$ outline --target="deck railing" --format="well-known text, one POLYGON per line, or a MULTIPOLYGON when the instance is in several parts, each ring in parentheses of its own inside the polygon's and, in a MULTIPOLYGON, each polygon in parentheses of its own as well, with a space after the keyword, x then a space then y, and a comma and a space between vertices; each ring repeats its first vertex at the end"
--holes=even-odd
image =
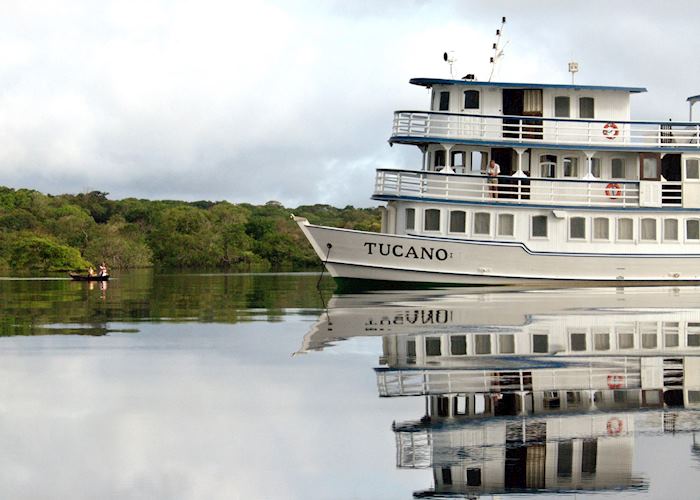
POLYGON ((666 148, 700 149, 700 123, 585 120, 573 119, 486 115, 460 114, 441 112, 409 111, 397 111, 394 115, 392 137, 427 138, 439 138, 487 141, 506 141, 512 143, 534 144, 541 143, 560 145, 587 146, 666 148))
MULTIPOLYGON (((446 174, 431 172, 404 170, 377 169, 374 194, 379 197, 383 195, 470 201, 508 201, 537 205, 550 205, 632 207, 639 206, 639 183, 635 181, 616 182, 576 180, 560 180, 536 178, 519 178, 504 176, 492 178, 481 175, 446 174)), ((677 191, 668 191, 669 200, 673 200, 673 204, 680 204, 680 183, 668 183, 677 186, 677 191)), ((662 203, 667 204, 665 198, 662 203)))

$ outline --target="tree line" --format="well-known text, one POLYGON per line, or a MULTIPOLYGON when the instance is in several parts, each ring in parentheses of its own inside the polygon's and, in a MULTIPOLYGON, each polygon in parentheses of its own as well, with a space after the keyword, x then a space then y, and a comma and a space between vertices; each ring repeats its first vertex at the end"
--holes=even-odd
POLYGON ((380 213, 378 208, 337 208, 327 205, 310 205, 289 209, 274 201, 261 205, 203 201, 192 202, 136 199, 110 200, 105 192, 95 191, 80 194, 46 195, 33 190, 0 187, 0 269, 21 271, 30 270, 55 271, 86 269, 105 261, 111 269, 139 268, 156 266, 170 268, 218 268, 236 270, 300 270, 317 266, 319 261, 310 245, 290 217, 291 213, 308 218, 311 223, 369 231, 380 231, 380 213))

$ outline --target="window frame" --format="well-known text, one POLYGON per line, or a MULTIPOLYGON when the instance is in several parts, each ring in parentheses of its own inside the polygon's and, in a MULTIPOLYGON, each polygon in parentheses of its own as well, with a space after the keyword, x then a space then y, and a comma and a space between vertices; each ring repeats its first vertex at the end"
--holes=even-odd
POLYGON ((449 112, 451 101, 451 92, 442 90, 438 93, 437 111, 445 111, 449 112), (443 96, 447 96, 446 103, 446 107, 443 108, 444 103, 443 100, 443 96))
POLYGON ((658 219, 651 217, 643 217, 639 219, 639 242, 658 242, 659 240, 658 219), (644 238, 643 224, 645 220, 650 220, 654 221, 654 239, 648 238, 644 238))
POLYGON ((634 222, 634 218, 630 217, 617 217, 615 220, 615 241, 623 243, 631 243, 635 242, 636 234, 636 225, 634 222), (632 230, 632 234, 630 239, 621 239, 619 235, 619 221, 624 220, 630 221, 630 226, 632 230))
POLYGON ((625 158, 619 157, 614 157, 616 158, 611 158, 610 163, 611 167, 610 178, 617 180, 622 180, 626 179, 627 163, 625 158), (621 162, 622 172, 622 176, 614 176, 614 163, 617 159, 621 162))
POLYGON ((510 213, 498 213, 496 217, 496 237, 501 238, 514 238, 516 230, 516 219, 514 214, 510 213), (512 227, 512 234, 500 234, 501 224, 501 216, 509 216, 512 220, 511 229, 512 227))
POLYGON ((691 239, 688 236, 688 223, 693 222, 697 222, 698 226, 699 237, 700 235, 700 218, 688 218, 684 220, 684 241, 690 243, 700 243, 700 237, 696 239, 695 238, 691 239))
POLYGON ((481 107, 480 91, 471 89, 469 90, 465 90, 463 94, 463 102, 462 100, 464 110, 479 110, 481 107), (467 94, 473 95, 471 96, 476 95, 476 106, 467 107, 467 94))
POLYGON ((662 218, 662 241, 667 242, 665 241, 674 242, 680 242, 679 220, 676 218, 667 218, 662 218), (667 238, 666 233, 667 222, 670 222, 673 221, 676 223, 676 235, 675 239, 667 238))
POLYGON ((700 157, 695 156, 685 157, 683 162, 682 175, 683 175, 682 180, 685 181, 696 182, 700 182, 700 157), (697 163, 698 173, 698 177, 688 177, 687 173, 688 171, 688 161, 693 161, 697 163))
POLYGON ((563 167, 562 176, 565 178, 580 178, 579 171, 579 157, 573 156, 565 156, 562 161, 563 167), (570 167, 575 167, 574 171, 574 175, 567 175, 567 161, 570 167))
POLYGON ((549 219, 547 215, 541 215, 530 215, 530 239, 539 240, 549 240, 548 221, 549 219), (534 224, 535 218, 543 218, 545 222, 545 236, 538 235, 534 235, 534 224))
POLYGON ((560 96, 554 96, 553 106, 554 116, 556 118, 571 118, 571 96, 558 95, 560 96), (567 101, 567 115, 562 115, 558 114, 557 101, 564 99, 567 101))
POLYGON ((436 233, 440 233, 442 230, 442 210, 435 208, 425 208, 423 211, 423 232, 436 233), (427 221, 427 214, 432 211, 438 212, 438 229, 434 230, 435 229, 427 229, 426 225, 427 221))
POLYGON ((474 212, 473 214, 471 228, 472 226, 472 236, 492 236, 492 225, 491 221, 492 217, 491 218, 492 212, 474 212), (477 232, 476 226, 478 217, 478 215, 488 215, 488 233, 483 233, 477 232))
POLYGON ((592 241, 606 242, 610 242, 610 229, 611 225, 609 217, 595 217, 595 215, 592 219, 591 228, 591 237, 592 241), (603 220, 607 221, 607 237, 603 238, 596 237, 596 221, 603 220))
POLYGON ((539 177, 542 178, 553 179, 557 178, 557 168, 559 159, 557 155, 544 154, 539 156, 539 163, 538 161, 539 169, 539 177), (544 174, 543 170, 544 166, 553 168, 552 175, 550 176, 544 174), (552 162, 551 158, 555 158, 552 162), (545 159, 543 162, 543 157, 545 159))
POLYGON ((578 115, 580 119, 586 119, 595 120, 595 98, 590 96, 580 96, 578 99, 578 115), (583 116, 582 112, 582 102, 585 100, 590 100, 591 102, 592 116, 583 116))
POLYGON ((568 218, 568 239, 571 241, 586 241, 588 234, 588 229, 587 218, 582 216, 574 216, 568 218), (583 236, 579 237, 574 237, 572 234, 572 224, 574 220, 579 220, 579 219, 583 221, 583 236))
POLYGON ((466 234, 468 225, 467 220, 467 210, 449 210, 448 223, 448 234, 466 234), (452 217, 454 213, 462 213, 464 217, 464 222, 462 231, 452 231, 452 217))
POLYGON ((412 207, 408 207, 404 209, 404 231, 416 231, 416 208, 412 207), (411 221, 411 228, 408 224, 409 220, 409 210, 412 214, 411 221))

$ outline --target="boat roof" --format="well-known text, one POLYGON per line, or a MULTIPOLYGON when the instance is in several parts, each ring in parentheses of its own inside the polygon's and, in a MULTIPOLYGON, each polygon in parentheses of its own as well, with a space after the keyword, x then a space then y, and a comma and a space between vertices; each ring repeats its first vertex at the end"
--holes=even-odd
POLYGON ((687 98, 687 102, 689 102, 693 103, 699 101, 700 101, 700 95, 695 95, 687 98))
POLYGON ((422 86, 429 88, 435 85, 456 85, 507 88, 535 88, 537 89, 550 88, 580 90, 592 90, 619 91, 633 93, 638 93, 647 92, 647 88, 639 87, 609 86, 570 84, 555 84, 533 83, 497 82, 491 82, 472 80, 458 79, 418 78, 412 78, 409 83, 422 86))

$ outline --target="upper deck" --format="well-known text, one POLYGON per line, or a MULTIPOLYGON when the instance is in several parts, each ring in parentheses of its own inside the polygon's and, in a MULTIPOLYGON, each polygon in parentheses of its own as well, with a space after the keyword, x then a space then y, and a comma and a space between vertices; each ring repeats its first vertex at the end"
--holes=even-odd
POLYGON ((630 121, 630 95, 647 91, 639 87, 616 87, 608 86, 481 82, 472 80, 450 80, 417 78, 410 82, 432 89, 430 110, 414 110, 396 111, 390 143, 425 144, 430 142, 472 144, 506 147, 536 147, 558 149, 582 149, 630 151, 700 151, 700 122, 630 121))

